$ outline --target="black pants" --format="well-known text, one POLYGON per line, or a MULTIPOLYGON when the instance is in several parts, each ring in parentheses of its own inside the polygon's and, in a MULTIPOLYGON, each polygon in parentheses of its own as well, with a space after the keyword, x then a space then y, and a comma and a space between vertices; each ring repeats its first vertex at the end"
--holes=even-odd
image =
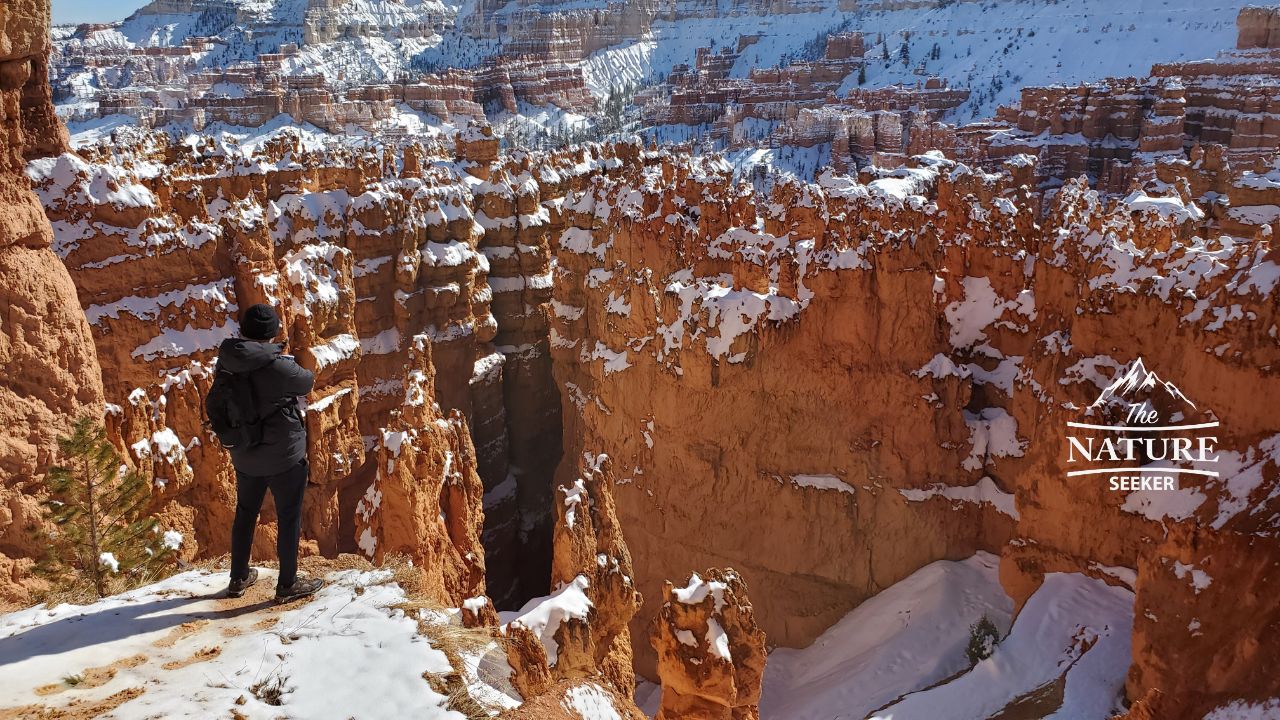
POLYGON ((245 579, 249 573, 250 553, 260 510, 266 493, 269 488, 275 501, 278 523, 277 551, 279 563, 278 588, 287 588, 296 581, 298 552, 304 491, 308 480, 309 467, 305 458, 292 468, 273 476, 251 476, 237 471, 237 508, 232 530, 231 555, 231 579, 245 579))

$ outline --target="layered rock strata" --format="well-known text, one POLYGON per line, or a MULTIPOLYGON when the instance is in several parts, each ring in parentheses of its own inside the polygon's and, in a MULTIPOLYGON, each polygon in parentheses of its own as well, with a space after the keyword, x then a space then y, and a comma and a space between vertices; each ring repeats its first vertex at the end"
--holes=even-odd
MULTIPOLYGON (((314 552, 357 551, 376 556, 418 548, 419 531, 394 521, 378 522, 371 487, 400 483, 429 467, 467 497, 464 527, 474 525, 469 478, 478 473, 484 484, 485 535, 495 599, 501 606, 544 591, 550 562, 550 477, 559 457, 559 396, 551 386, 544 305, 550 294, 548 234, 557 222, 558 193, 599 165, 589 154, 542 162, 498 160, 498 138, 477 126, 458 136, 458 158, 441 157, 442 147, 412 143, 361 152, 340 142, 320 143, 286 130, 248 148, 201 138, 178 145, 162 134, 124 133, 103 146, 36 161, 28 168, 57 231, 56 249, 71 272, 104 365, 111 426, 128 452, 154 479, 154 503, 171 526, 184 533, 189 557, 224 553, 235 485, 225 455, 202 425, 201 400, 210 382, 216 343, 235 332, 239 308, 266 301, 281 309, 291 350, 318 378, 307 404, 312 481, 303 533, 314 552), (430 436, 422 457, 387 463, 414 433, 430 436), (439 461, 444 447, 458 459, 451 469, 439 461)), ((409 489, 414 509, 394 508, 429 521, 420 489, 409 489)), ((274 542, 269 530, 258 535, 259 551, 274 542)))
MULTIPOLYGON (((983 548, 1003 555, 1002 582, 1020 607, 1047 572, 1073 571, 1132 586, 1137 594, 1134 665, 1127 692, 1135 701, 1158 687, 1167 714, 1276 691, 1231 657, 1269 658, 1278 645, 1245 640, 1267 626, 1265 614, 1206 631, 1189 621, 1213 612, 1208 598, 1186 579, 1192 566, 1240 592, 1262 593, 1266 581, 1232 565, 1227 547, 1250 547, 1251 557, 1268 557, 1279 512, 1280 446, 1261 399, 1277 389, 1276 297, 1280 276, 1268 224, 1251 237, 1223 236, 1190 196, 1156 180, 1125 197, 1108 199, 1077 178, 1048 196, 1034 190, 1035 160, 1020 159, 991 174, 928 154, 894 170, 869 170, 857 179, 827 173, 818 184, 783 183, 760 205, 714 160, 654 156, 615 179, 598 178, 565 200, 568 225, 558 239, 551 345, 565 400, 566 458, 610 456, 618 514, 634 557, 636 587, 648 598, 658 597, 662 581, 701 565, 730 562, 751 585, 756 619, 774 643, 804 646, 853 606, 933 559, 965 557, 983 548), (1159 373, 1218 422, 1219 478, 1187 478, 1169 495, 1111 490, 1099 475, 1067 476, 1069 422, 1086 421, 1097 395, 1135 366, 1159 373), (1216 657, 1213 680, 1191 682, 1192 665, 1159 659, 1197 651, 1216 657)), ((639 611, 632 630, 644 628, 661 609, 653 602, 639 611)), ((640 669, 651 676, 655 660, 637 650, 640 669)))
POLYGON ((56 439, 81 415, 102 416, 103 386, 92 339, 68 272, 50 248, 55 236, 23 171, 27 161, 63 151, 67 133, 55 117, 49 85, 49 6, 46 0, 21 0, 0 6, 0 365, 5 368, 0 384, 0 602, 25 601, 28 589, 23 585, 41 548, 31 531, 42 524, 41 479, 58 460, 56 439))
MULTIPOLYGON (((694 126, 700 134, 722 147, 737 148, 765 145, 809 148, 829 143, 833 165, 852 168, 879 153, 901 156, 911 142, 926 143, 923 131, 918 140, 909 133, 918 125, 926 125, 969 98, 969 90, 949 88, 940 78, 929 78, 915 86, 894 86, 869 90, 856 89, 839 96, 840 87, 865 64, 863 37, 856 32, 827 35, 824 53, 814 61, 797 61, 776 69, 753 68, 744 79, 730 76, 744 50, 759 41, 758 36, 739 37, 736 47, 724 47, 717 53, 706 47, 697 49, 693 67, 676 64, 664 83, 637 95, 642 123, 660 133, 668 125, 694 126)), ((931 143, 919 151, 939 148, 931 143)))

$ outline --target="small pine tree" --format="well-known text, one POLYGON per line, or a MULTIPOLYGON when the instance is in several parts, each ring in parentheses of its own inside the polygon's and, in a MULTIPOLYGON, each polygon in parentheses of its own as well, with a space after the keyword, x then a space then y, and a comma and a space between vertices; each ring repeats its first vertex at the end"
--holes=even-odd
POLYGON ((62 586, 73 586, 87 581, 99 598, 108 595, 113 574, 142 581, 152 578, 164 566, 171 562, 177 545, 172 534, 160 534, 157 520, 144 512, 150 493, 149 484, 144 477, 124 464, 99 423, 87 416, 75 421, 71 436, 58 439, 62 465, 52 468, 46 479, 48 496, 44 502, 46 518, 57 528, 47 534, 48 553, 39 566, 42 575, 62 586))
POLYGON ((858 82, 860 86, 865 84, 867 80, 866 74, 866 70, 865 65, 859 67, 858 82))
POLYGON ((999 631, 989 618, 985 615, 970 627, 970 636, 966 651, 967 657, 972 665, 990 657, 999 641, 999 631))

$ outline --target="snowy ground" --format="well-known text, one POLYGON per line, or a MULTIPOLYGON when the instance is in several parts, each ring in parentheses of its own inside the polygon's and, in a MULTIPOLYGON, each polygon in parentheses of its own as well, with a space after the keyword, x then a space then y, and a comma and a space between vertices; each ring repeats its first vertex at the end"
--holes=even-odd
MULTIPOLYGON (((227 574, 190 571, 148 587, 85 606, 36 607, 0 617, 0 707, 87 705, 107 701, 106 710, 123 698, 112 718, 228 717, 233 711, 243 718, 344 718, 409 717, 445 720, 465 720, 463 715, 444 708, 446 697, 432 690, 423 675, 454 672, 445 654, 418 632, 418 623, 394 607, 407 599, 386 570, 330 572, 329 585, 310 601, 278 606, 271 599, 275 574, 268 570, 244 599, 221 599, 227 574)), ((510 667, 490 654, 467 658, 468 675, 484 675, 489 684, 471 683, 470 691, 499 706, 515 706, 519 697, 504 681, 510 667)), ((449 623, 450 613, 444 610, 433 622, 449 623)))
POLYGON ((1078 574, 1050 574, 1019 614, 1010 634, 996 647, 993 655, 953 681, 912 694, 872 715, 875 720, 912 720, 945 717, 951 720, 984 720, 1018 703, 1043 702, 1053 711, 1036 717, 1078 720, 1105 720, 1123 709, 1120 704, 1131 653, 1133 592, 1078 574))
MULTIPOLYGON (((1022 703, 1023 717, 1081 720, 1107 720, 1117 708, 1130 660, 1133 593, 1079 574, 1050 574, 1010 627, 1012 604, 998 581, 998 557, 980 552, 967 560, 934 562, 860 605, 805 649, 774 649, 766 666, 760 709, 761 720, 983 720, 1022 703), (989 659, 972 666, 966 656, 971 626, 986 615, 1003 637, 989 659)), ((636 691, 636 702, 650 718, 658 711, 662 688, 642 680, 636 691)), ((1277 707, 1256 706, 1258 720, 1274 720, 1263 712, 1280 711, 1277 707)))
POLYGON ((935 562, 865 602, 804 649, 778 648, 768 658, 761 707, 762 718, 777 720, 829 720, 834 717, 860 719, 905 694, 947 678, 968 667, 965 651, 970 626, 986 614, 1003 633, 1008 630, 1013 605, 997 581, 998 557, 983 553, 961 562, 935 562))
POLYGON ((1051 574, 1009 628, 1012 606, 997 580, 998 558, 982 552, 963 562, 934 562, 859 606, 806 649, 777 649, 769 656, 760 710, 764 720, 860 720, 868 716, 884 720, 981 720, 1065 676, 1065 694, 1059 708, 1055 696, 1046 717, 1105 720, 1121 695, 1129 662, 1133 593, 1077 574, 1051 574), (965 653, 972 625, 985 614, 1005 636, 990 658, 971 668, 965 653))

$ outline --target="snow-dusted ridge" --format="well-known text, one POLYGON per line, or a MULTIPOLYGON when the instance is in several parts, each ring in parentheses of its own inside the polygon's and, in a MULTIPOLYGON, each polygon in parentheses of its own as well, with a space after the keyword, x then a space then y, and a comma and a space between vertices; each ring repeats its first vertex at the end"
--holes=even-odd
MULTIPOLYGON (((669 17, 657 13, 642 29, 601 27, 598 32, 618 42, 565 64, 581 71, 590 92, 602 103, 612 90, 652 83, 668 75, 675 64, 691 64, 698 47, 733 47, 741 36, 759 36, 761 40, 744 49, 730 75, 742 79, 751 71, 806 58, 809 46, 829 32, 854 31, 865 34, 868 60, 864 88, 916 83, 923 75, 937 75, 974 94, 948 118, 959 122, 991 116, 997 106, 1016 103, 1021 86, 1065 84, 1146 73, 1154 63, 1204 59, 1233 43, 1235 14, 1245 0, 1218 0, 1211 7, 1194 0, 1118 5, 1100 0, 998 0, 887 10, 869 3, 860 11, 842 11, 835 0, 807 4, 812 11, 778 15, 747 12, 717 17, 669 17)), ((68 27, 55 30, 56 58, 88 52, 122 54, 145 48, 172 48, 196 42, 193 64, 198 69, 225 68, 252 62, 265 52, 285 75, 321 75, 336 87, 401 81, 427 70, 476 67, 504 49, 504 42, 477 31, 484 23, 485 3, 430 0, 358 0, 330 6, 305 0, 224 0, 194 3, 191 12, 175 12, 173 3, 155 1, 116 25, 81 36, 68 27)), ((128 88, 150 92, 169 87, 164 80, 68 64, 56 82, 69 94, 60 102, 68 119, 97 109, 97 90, 128 88)), ((493 119, 531 130, 581 126, 590 119, 555 107, 522 104, 516 115, 493 119)), ((497 14, 598 11, 604 22, 619 22, 604 0, 534 5, 507 3, 497 14)), ((407 116, 400 124, 411 129, 439 125, 439 120, 407 116)), ((695 129, 673 125, 659 136, 676 142, 695 129)), ((233 99, 241 92, 234 83, 221 83, 209 91, 233 99)), ((817 165, 807 149, 795 158, 776 158, 786 164, 817 165)), ((860 86, 854 72, 839 87, 842 93, 860 86)), ((792 148, 770 151, 787 156, 792 148)))

